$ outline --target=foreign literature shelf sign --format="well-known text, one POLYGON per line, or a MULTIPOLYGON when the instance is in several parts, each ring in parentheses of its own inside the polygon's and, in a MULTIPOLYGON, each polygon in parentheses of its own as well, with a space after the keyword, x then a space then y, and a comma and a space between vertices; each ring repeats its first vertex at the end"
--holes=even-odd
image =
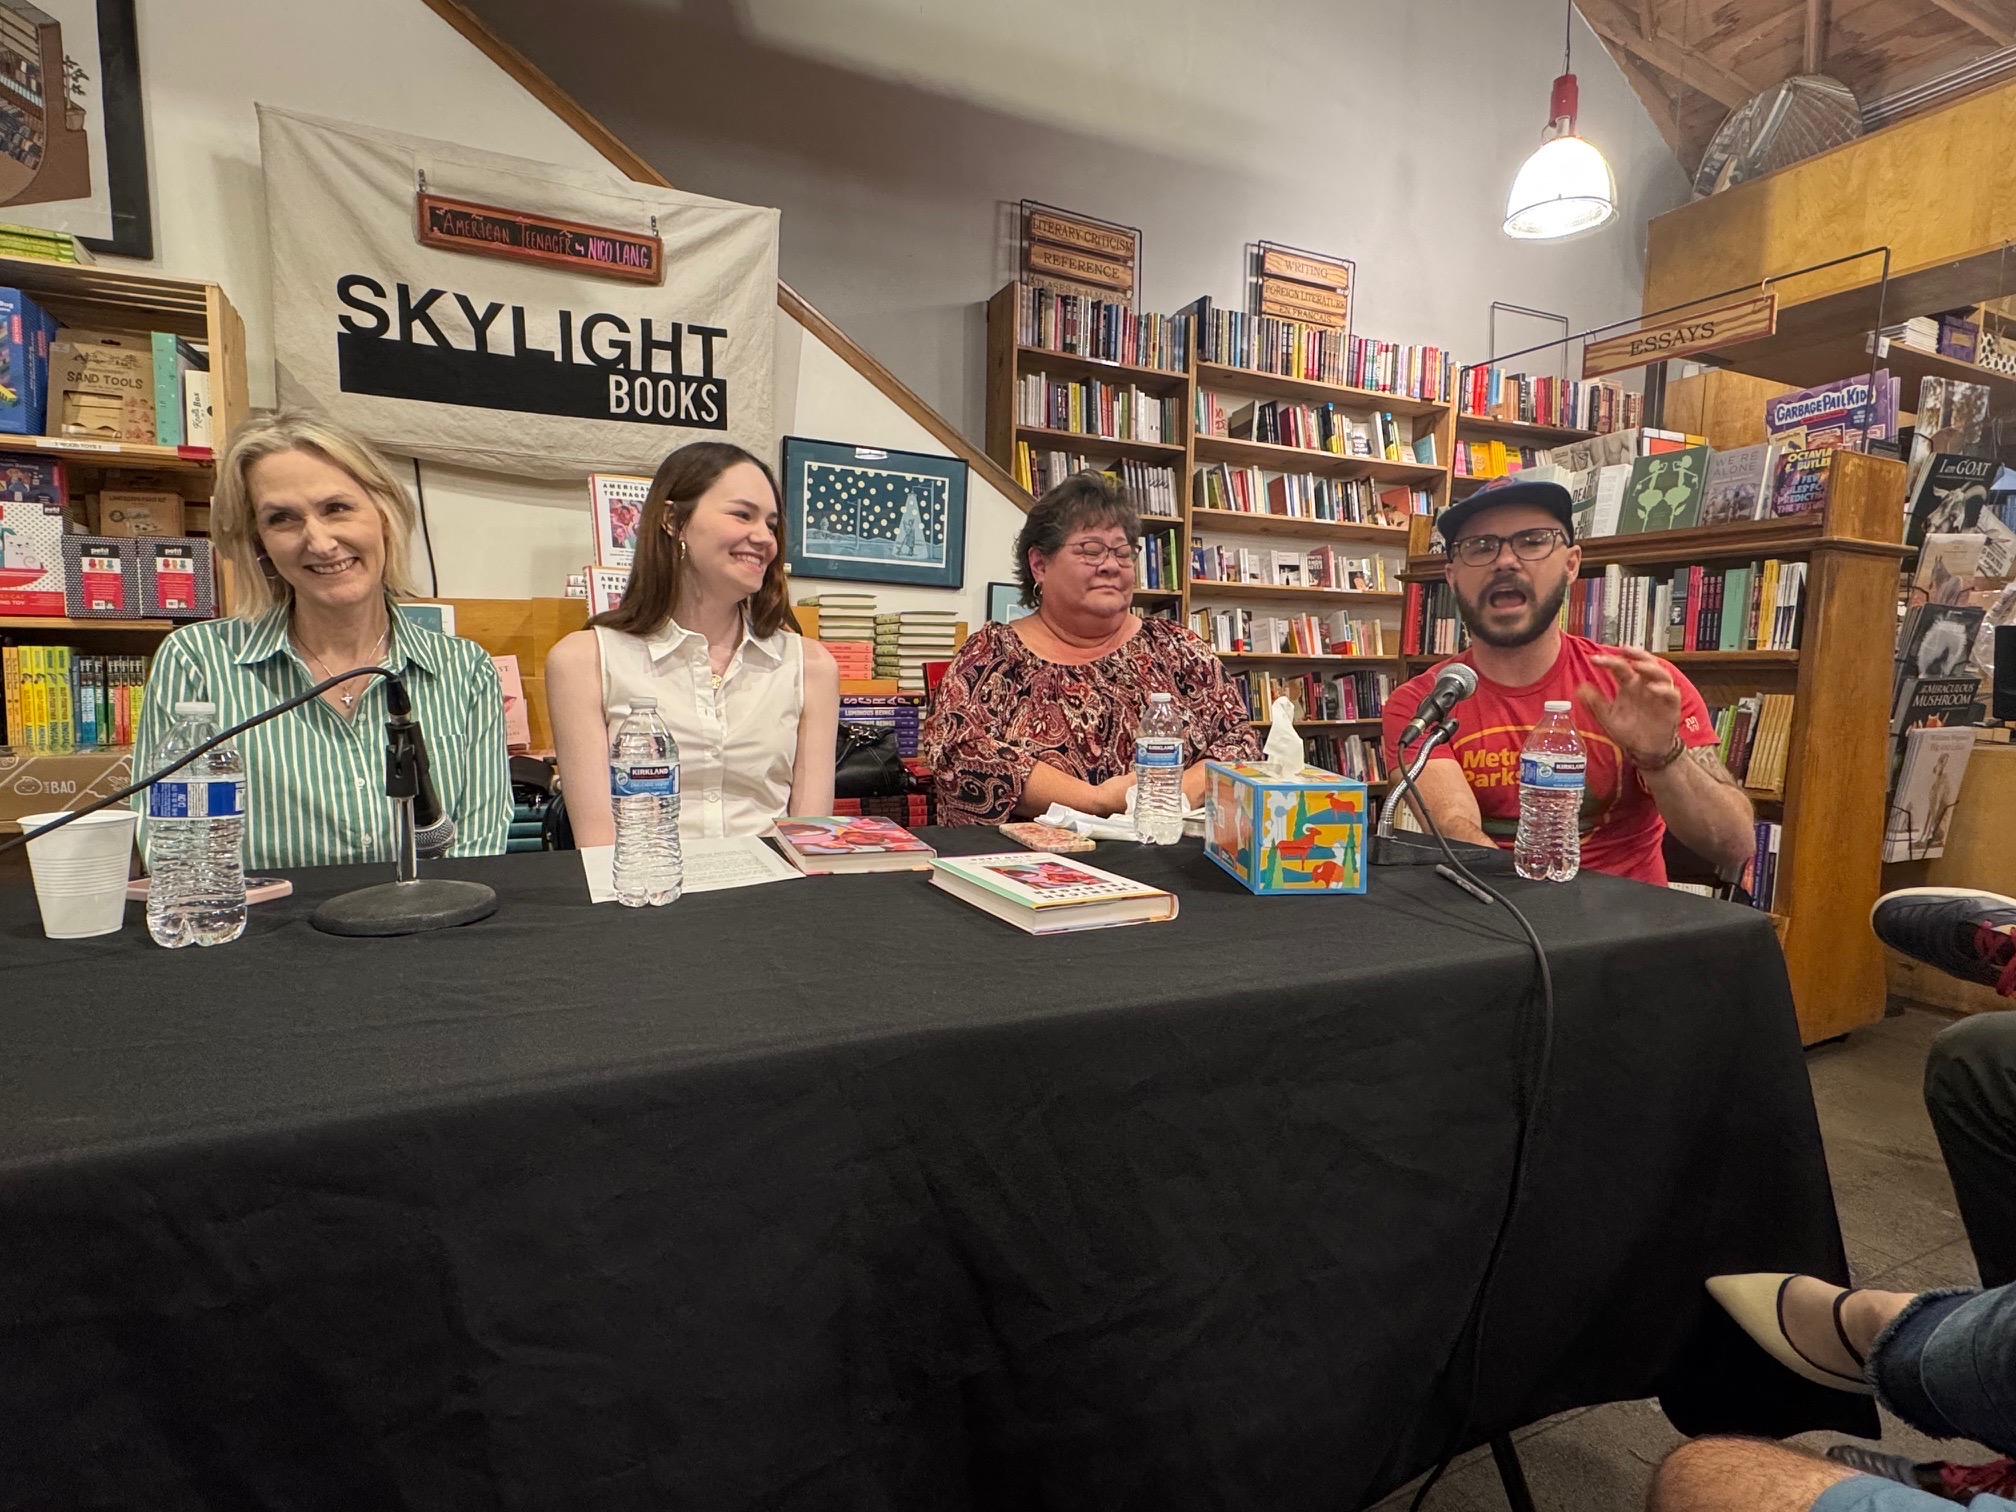
POLYGON ((773 451, 777 213, 617 178, 259 106, 272 258, 275 356, 281 403, 311 406, 397 454, 531 476, 577 478, 593 471, 650 474, 667 453, 693 440, 730 440, 761 456, 773 451))
POLYGON ((1355 262, 1263 240, 1250 248, 1252 271, 1250 283, 1254 314, 1350 333, 1355 292, 1355 262))

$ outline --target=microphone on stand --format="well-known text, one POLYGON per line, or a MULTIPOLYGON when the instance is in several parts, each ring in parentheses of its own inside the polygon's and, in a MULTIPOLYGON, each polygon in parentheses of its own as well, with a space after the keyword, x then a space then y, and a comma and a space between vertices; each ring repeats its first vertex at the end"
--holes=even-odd
MULTIPOLYGON (((422 858, 434 859, 445 855, 455 839, 456 828, 452 817, 446 812, 431 781, 427 752, 420 724, 411 717, 410 697, 402 680, 396 678, 387 684, 388 724, 388 764, 392 759, 394 750, 410 742, 414 772, 413 816, 416 854, 422 858)), ((397 778, 388 766, 388 793, 397 778)))
POLYGON ((326 902, 310 917, 313 927, 340 936, 367 937, 407 935, 471 923, 493 914, 499 905, 494 890, 479 883, 417 876, 417 861, 421 855, 437 856, 446 851, 454 838, 454 827, 431 782, 423 736, 402 679, 394 675, 387 677, 386 793, 396 804, 396 881, 343 894, 326 902))
POLYGON ((1397 743, 1397 750, 1404 751, 1430 730, 1447 719, 1454 705, 1473 695, 1477 687, 1477 678, 1473 668, 1461 662, 1451 662, 1443 669, 1429 693, 1421 700, 1415 716, 1403 729, 1397 743))

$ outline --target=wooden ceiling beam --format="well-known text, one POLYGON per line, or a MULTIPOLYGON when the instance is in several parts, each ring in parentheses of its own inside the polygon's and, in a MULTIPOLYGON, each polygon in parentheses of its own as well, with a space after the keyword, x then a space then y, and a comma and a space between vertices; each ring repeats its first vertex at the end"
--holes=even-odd
POLYGON ((1824 57, 1829 15, 1828 0, 1806 0, 1803 57, 1803 73, 1814 74, 1819 73, 1824 57))
POLYGON ((1792 0, 1791 4, 1767 19, 1713 42, 1701 50, 1705 56, 1726 66, 1730 60, 1758 44, 1768 40, 1806 18, 1805 0, 1792 0))
POLYGON ((2016 29, 1976 0, 1931 0, 1934 5, 2000 47, 2016 46, 2016 29))
POLYGON ((1739 75, 1686 46, 1665 32, 1640 33, 1635 17, 1614 0, 1576 0, 1586 22, 1609 46, 1652 66, 1732 109, 1748 100, 1756 91, 1739 75))

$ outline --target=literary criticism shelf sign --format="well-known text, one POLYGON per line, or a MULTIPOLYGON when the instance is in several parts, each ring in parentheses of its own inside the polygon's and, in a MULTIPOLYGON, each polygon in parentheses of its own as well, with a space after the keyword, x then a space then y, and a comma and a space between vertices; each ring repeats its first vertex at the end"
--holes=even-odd
POLYGON ((615 177, 261 107, 260 122, 272 256, 276 364, 281 403, 318 409, 395 453, 498 472, 562 479, 600 470, 650 475, 666 454, 693 440, 729 440, 763 456, 773 451, 777 212, 623 181, 615 177))
POLYGON ((1582 376, 1586 380, 1653 362, 1682 357, 1773 335, 1776 327, 1776 294, 1762 294, 1736 303, 1644 326, 1633 332, 1588 343, 1584 350, 1582 376))
POLYGON ((660 238, 440 197, 423 191, 418 194, 418 239, 428 246, 570 269, 582 273, 654 284, 663 283, 662 243, 660 238))

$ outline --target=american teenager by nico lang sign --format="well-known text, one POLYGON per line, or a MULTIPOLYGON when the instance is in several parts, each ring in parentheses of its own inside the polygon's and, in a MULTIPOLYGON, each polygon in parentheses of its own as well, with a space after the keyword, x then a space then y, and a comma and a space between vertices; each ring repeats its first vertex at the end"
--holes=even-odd
POLYGON ((773 388, 777 212, 693 196, 616 178, 262 107, 259 115, 273 253, 276 356, 281 402, 311 404, 400 454, 548 477, 609 470, 649 475, 667 452, 691 440, 731 440, 764 457, 774 451, 773 388))

